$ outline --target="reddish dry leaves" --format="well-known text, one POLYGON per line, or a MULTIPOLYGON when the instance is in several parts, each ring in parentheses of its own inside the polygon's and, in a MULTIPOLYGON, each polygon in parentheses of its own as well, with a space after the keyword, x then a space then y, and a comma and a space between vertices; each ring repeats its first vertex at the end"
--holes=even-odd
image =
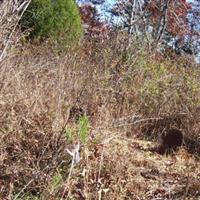
MULTIPOLYGON (((166 29, 171 35, 176 36, 182 36, 188 34, 189 30, 188 12, 191 10, 191 5, 184 0, 179 0, 175 1, 169 1, 168 7, 166 8, 167 10, 167 20, 166 18, 167 25, 166 29)), ((154 0, 150 2, 151 3, 145 5, 145 10, 148 12, 150 12, 150 19, 152 24, 154 28, 159 25, 159 20, 163 17, 165 9, 164 8, 166 1, 162 0, 156 1, 158 0, 154 0)))

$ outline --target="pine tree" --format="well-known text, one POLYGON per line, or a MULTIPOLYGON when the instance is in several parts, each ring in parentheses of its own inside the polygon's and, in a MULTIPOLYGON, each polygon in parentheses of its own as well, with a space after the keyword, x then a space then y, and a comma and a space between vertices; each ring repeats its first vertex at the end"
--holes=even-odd
POLYGON ((78 8, 74 0, 55 0, 57 1, 49 0, 32 0, 30 5, 24 14, 21 21, 21 26, 23 30, 30 29, 30 35, 29 35, 31 39, 37 38, 38 39, 52 38, 55 42, 62 43, 68 43, 76 40, 80 38, 82 34, 82 29, 81 20, 78 8))

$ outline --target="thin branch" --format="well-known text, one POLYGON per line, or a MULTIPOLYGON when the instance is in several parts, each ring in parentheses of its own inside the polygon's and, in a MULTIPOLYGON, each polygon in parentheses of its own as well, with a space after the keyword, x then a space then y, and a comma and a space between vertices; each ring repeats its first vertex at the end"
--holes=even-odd
POLYGON ((21 19, 24 13, 28 7, 31 2, 31 0, 29 0, 23 10, 15 25, 10 34, 7 40, 4 48, 0 56, 0 61, 2 61, 4 57, 9 46, 10 41, 19 23, 19 22, 21 19))

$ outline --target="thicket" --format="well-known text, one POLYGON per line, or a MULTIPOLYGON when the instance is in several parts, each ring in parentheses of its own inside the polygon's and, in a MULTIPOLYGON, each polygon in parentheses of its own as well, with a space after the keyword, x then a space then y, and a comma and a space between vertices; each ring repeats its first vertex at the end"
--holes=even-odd
MULTIPOLYGON (((30 49, 24 45, 25 51, 17 50, 1 63, 0 83, 2 83, 0 108, 0 136, 1 166, 3 178, 0 200, 9 197, 13 199, 63 199, 68 197, 72 199, 82 199, 82 193, 90 199, 98 197, 99 193, 96 189, 97 178, 102 179, 104 184, 109 190, 105 199, 123 199, 127 197, 134 199, 133 194, 128 192, 130 187, 142 199, 153 199, 148 197, 148 192, 161 188, 155 184, 150 189, 140 181, 142 176, 135 176, 145 168, 160 169, 160 164, 157 158, 149 163, 151 157, 143 151, 138 150, 138 145, 134 143, 136 138, 145 138, 148 133, 154 136, 167 127, 175 127, 182 130, 186 135, 197 140, 199 136, 200 129, 199 125, 200 119, 199 113, 200 97, 200 69, 193 63, 187 63, 180 56, 175 59, 160 57, 143 46, 138 44, 142 41, 135 40, 130 47, 125 49, 126 38, 119 34, 102 43, 91 42, 86 41, 80 47, 72 48, 66 53, 64 57, 55 55, 51 50, 43 45, 38 46, 30 45, 30 49), (82 149, 80 153, 81 161, 72 169, 70 163, 71 159, 69 152, 72 144, 76 144, 78 140, 82 149), (123 179, 128 169, 127 184, 117 182, 123 179), (117 143, 112 143, 115 137, 118 138, 117 143), (131 146, 123 141, 132 141, 131 146), (139 189, 134 188, 136 182, 139 189)), ((177 173, 181 178, 185 173, 183 163, 179 165, 173 165, 173 174, 177 173)), ((196 192, 200 185, 195 171, 190 170, 191 176, 198 183, 190 187, 196 192)), ((199 194, 187 192, 194 199, 199 199, 199 194)), ((166 182, 166 174, 162 179, 158 178, 159 182, 166 182)), ((184 195, 185 185, 179 194, 184 195)), ((164 163, 164 169, 169 170, 164 163)), ((169 182, 173 178, 169 175, 169 182)), ((196 170, 198 163, 194 164, 196 170)), ((162 165, 166 160, 161 160, 162 165)), ((183 184, 181 179, 179 185, 183 184)))
MULTIPOLYGON (((199 200, 200 194, 199 164, 200 148, 199 136, 200 130, 200 70, 199 66, 190 60, 193 57, 179 56, 168 50, 163 54, 150 47, 152 43, 137 37, 130 37, 123 31, 109 32, 105 29, 108 39, 100 37, 83 40, 82 45, 70 45, 64 56, 59 55, 49 46, 61 48, 65 45, 79 38, 82 33, 79 13, 73 0, 33 0, 21 20, 22 27, 30 32, 30 38, 42 40, 48 38, 57 45, 52 45, 47 42, 26 43, 10 50, 4 59, 0 60, 0 186, 0 199, 28 200, 65 199, 180 199, 190 198, 199 200), (149 144, 145 139, 154 140, 166 128, 179 128, 187 136, 197 142, 190 154, 184 149, 168 158, 145 151, 149 144)), ((92 20, 88 30, 91 28, 91 36, 98 32, 96 28, 104 28, 103 24, 99 24, 92 20)), ((4 36, 2 42, 8 44, 13 37, 4 36)), ((2 25, 1 30, 5 29, 2 25)))
POLYGON ((39 39, 50 38, 56 43, 59 43, 59 45, 68 44, 73 41, 77 41, 81 37, 82 33, 81 19, 80 16, 79 11, 76 4, 74 0, 58 0, 54 1, 48 0, 33 0, 24 14, 21 20, 21 26, 23 30, 30 29, 30 38, 35 38, 39 39))

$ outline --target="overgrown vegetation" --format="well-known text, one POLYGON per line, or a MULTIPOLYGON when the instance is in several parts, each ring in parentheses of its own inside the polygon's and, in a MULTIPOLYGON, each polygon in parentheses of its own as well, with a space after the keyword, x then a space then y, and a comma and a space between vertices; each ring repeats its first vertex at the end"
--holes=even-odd
MULTIPOLYGON (((129 49, 128 58, 124 60, 123 53, 123 41, 114 39, 107 41, 99 46, 94 45, 88 46, 87 41, 82 47, 71 48, 64 57, 55 55, 44 45, 39 51, 37 46, 27 46, 25 51, 18 49, 18 52, 11 53, 8 58, 1 63, 1 127, 1 160, 2 198, 7 197, 25 199, 47 199, 51 196, 59 199, 68 197, 77 199, 84 198, 91 199, 101 195, 105 199, 115 198, 120 199, 126 198, 134 199, 136 194, 141 198, 150 199, 158 195, 174 195, 174 199, 182 198, 186 192, 182 184, 187 184, 186 171, 182 168, 187 162, 191 163, 188 169, 195 167, 198 171, 197 163, 189 153, 184 151, 174 157, 173 168, 169 169, 165 162, 171 162, 171 157, 162 159, 163 165, 162 170, 157 160, 160 156, 141 151, 139 146, 145 147, 146 143, 137 142, 136 138, 155 138, 164 127, 175 127, 181 129, 187 136, 199 140, 199 121, 200 89, 199 85, 200 75, 199 68, 192 63, 185 68, 185 63, 178 65, 172 60, 156 61, 154 55, 142 50, 129 49), (161 185, 154 189, 149 186, 144 189, 142 185, 147 175, 135 175, 139 172, 151 174, 155 171, 143 172, 139 166, 143 167, 147 170, 156 170, 159 175, 163 169, 165 173, 154 179, 165 183, 165 176, 172 180, 172 174, 176 173, 181 177, 178 182, 182 188, 179 192, 174 189, 171 194, 158 192, 161 185), (65 149, 79 141, 82 143, 81 160, 73 170, 69 178, 70 163, 71 157, 65 149), (125 183, 116 180, 123 180, 127 177, 125 183), (137 184, 137 188, 133 187, 132 183, 137 184), (83 48, 87 43, 87 49, 83 48), (87 148, 83 147, 87 142, 87 148), (88 55, 88 51, 93 53, 88 55), (96 184, 99 184, 99 190, 96 184)), ((188 170, 189 178, 195 179, 197 185, 191 185, 188 194, 194 199, 199 199, 199 193, 193 193, 199 182, 199 174, 195 171, 188 170)))
MULTIPOLYGON (((15 48, 9 49, 6 56, 0 59, 0 199, 28 200, 67 199, 131 199, 145 199, 149 200, 158 199, 191 199, 198 200, 200 196, 200 167, 199 163, 200 149, 200 83, 200 67, 186 56, 177 55, 170 51, 163 54, 153 48, 146 42, 136 37, 132 37, 123 31, 111 30, 107 37, 84 38, 81 45, 69 45, 64 54, 57 54, 54 48, 61 47, 66 44, 62 39, 63 45, 51 46, 55 41, 54 29, 58 30, 54 24, 50 16, 45 23, 46 14, 53 14, 57 20, 60 16, 55 15, 56 8, 40 6, 41 10, 41 19, 38 32, 33 33, 40 37, 46 37, 43 33, 53 34, 48 40, 44 39, 35 43, 22 43, 19 39, 15 48), (149 151, 150 147, 154 146, 159 134, 169 128, 178 128, 193 142, 189 145, 181 147, 178 151, 165 157, 149 151)), ((89 26, 95 33, 94 27, 104 28, 103 23, 96 24, 94 15, 89 26)), ((32 1, 50 5, 50 1, 32 1)), ((62 1, 56 1, 60 11, 62 1)), ((60 23, 62 33, 62 19, 60 23)), ((85 9, 91 8, 90 4, 85 9)), ((83 9, 82 13, 88 13, 83 9)))

